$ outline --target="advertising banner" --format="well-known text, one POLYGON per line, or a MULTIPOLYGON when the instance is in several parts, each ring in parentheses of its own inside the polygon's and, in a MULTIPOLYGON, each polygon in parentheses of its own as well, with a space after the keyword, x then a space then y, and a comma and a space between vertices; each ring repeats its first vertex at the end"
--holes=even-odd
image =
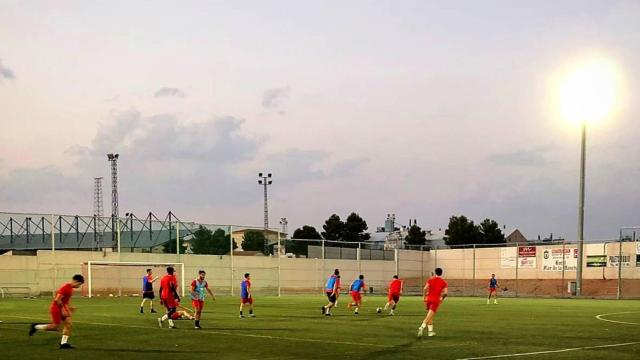
POLYGON ((563 253, 563 248, 559 248, 547 249, 543 251, 543 256, 542 271, 562 271, 564 262, 564 271, 577 271, 577 262, 578 252, 577 248, 569 247, 565 247, 563 253))
POLYGON ((529 268, 533 269, 537 267, 536 259, 536 255, 537 255, 535 246, 522 246, 518 248, 518 268, 529 268))
POLYGON ((639 267, 640 267, 640 241, 636 242, 636 266, 639 267))
POLYGON ((605 255, 589 255, 587 256, 586 265, 588 267, 606 267, 607 265, 607 256, 605 255))
MULTIPOLYGON (((608 266, 613 267, 618 267, 620 262, 620 256, 616 255, 612 256, 608 256, 608 266)), ((629 255, 623 255, 621 256, 622 260, 622 267, 629 267, 630 265, 631 260, 631 256, 629 255)))
POLYGON ((508 268, 515 268, 516 266, 516 248, 510 247, 506 247, 508 248, 501 248, 501 268, 505 269, 508 268))

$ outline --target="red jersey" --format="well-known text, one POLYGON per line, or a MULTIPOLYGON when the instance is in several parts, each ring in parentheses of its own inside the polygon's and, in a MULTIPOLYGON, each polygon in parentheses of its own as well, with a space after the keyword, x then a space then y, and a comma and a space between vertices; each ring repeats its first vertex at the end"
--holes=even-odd
POLYGON ((402 286, 402 280, 398 279, 393 279, 389 284, 389 293, 394 294, 399 294, 401 290, 402 286))
MULTIPOLYGON (((64 307, 65 307, 69 304, 71 296, 73 295, 74 288, 72 287, 70 283, 67 283, 60 287, 57 292, 56 295, 61 295, 61 301, 64 307)), ((54 299, 53 304, 55 304, 55 300, 54 299)))
POLYGON ((434 301, 439 301, 443 291, 445 289, 448 287, 447 282, 438 276, 432 276, 427 282, 428 286, 429 285, 427 297, 427 300, 434 301))
POLYGON ((177 284, 177 280, 175 276, 176 275, 169 275, 167 274, 161 278, 160 287, 161 285, 162 292, 159 296, 163 299, 168 299, 173 298, 174 294, 173 293, 172 288, 176 290, 177 291, 178 286, 177 284))

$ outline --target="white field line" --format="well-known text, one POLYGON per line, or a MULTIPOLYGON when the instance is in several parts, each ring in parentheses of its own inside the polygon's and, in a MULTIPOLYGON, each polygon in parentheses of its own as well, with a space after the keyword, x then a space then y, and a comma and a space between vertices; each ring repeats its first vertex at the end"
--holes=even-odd
POLYGON ((640 323, 629 322, 621 321, 607 319, 603 318, 606 316, 613 315, 625 314, 638 313, 634 311, 635 312, 622 312, 610 313, 600 314, 595 316, 598 320, 610 322, 615 323, 631 325, 640 325, 640 323))
POLYGON ((523 353, 519 353, 496 355, 480 357, 461 358, 456 360, 470 360, 491 359, 512 357, 527 356, 546 354, 567 352, 583 350, 595 349, 616 347, 627 346, 631 345, 640 344, 640 340, 635 342, 633 342, 614 344, 593 346, 572 348, 568 348, 564 349, 543 351, 523 353))
MULTIPOLYGON (((203 329, 197 332, 213 333, 212 334, 257 338, 262 338, 276 340, 281 340, 320 343, 327 344, 333 344, 354 346, 352 345, 371 347, 387 348, 394 347, 393 345, 388 345, 365 343, 342 341, 319 339, 299 338, 291 337, 275 336, 254 334, 238 333, 220 331, 203 329)), ((89 324, 89 325, 104 326, 120 327, 144 329, 148 330, 154 327, 134 325, 117 324, 81 321, 74 321, 74 323, 89 324)), ((2 315, 5 317, 32 320, 42 320, 41 318, 37 318, 11 315, 2 315)))

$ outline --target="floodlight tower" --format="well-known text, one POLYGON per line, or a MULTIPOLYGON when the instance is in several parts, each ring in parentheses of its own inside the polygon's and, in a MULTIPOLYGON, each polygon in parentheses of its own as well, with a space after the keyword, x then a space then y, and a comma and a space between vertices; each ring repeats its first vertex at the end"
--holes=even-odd
POLYGON ((102 183, 103 177, 94 177, 94 220, 95 218, 94 227, 94 231, 98 233, 98 243, 101 244, 102 242, 102 227, 100 224, 104 215, 103 210, 103 196, 102 183))
POLYGON ((281 218, 280 223, 282 227, 282 233, 285 234, 286 237, 288 233, 288 221, 286 217, 282 217, 284 218, 281 218))
POLYGON ((117 161, 119 157, 119 154, 108 153, 107 156, 111 166, 112 195, 112 215, 111 213, 112 221, 112 237, 115 245, 116 239, 116 223, 118 220, 119 215, 118 202, 118 184, 117 165, 117 161))
POLYGON ((269 225, 268 214, 268 186, 273 183, 272 178, 272 173, 265 174, 261 172, 258 175, 258 184, 263 186, 264 192, 264 230, 265 240, 264 249, 265 255, 268 251, 268 240, 267 238, 269 225))

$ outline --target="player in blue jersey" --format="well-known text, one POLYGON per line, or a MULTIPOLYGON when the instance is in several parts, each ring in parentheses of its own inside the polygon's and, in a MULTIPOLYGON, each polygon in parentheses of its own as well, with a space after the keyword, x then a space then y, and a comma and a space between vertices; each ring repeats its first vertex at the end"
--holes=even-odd
POLYGON ((149 301, 151 309, 151 313, 157 313, 153 306, 153 300, 155 296, 153 288, 153 284, 158 278, 154 278, 152 274, 152 269, 146 269, 146 274, 143 278, 143 284, 142 288, 143 294, 143 299, 140 306, 140 313, 144 313, 144 305, 146 301, 149 301))
POLYGON ((359 275, 358 279, 354 280, 350 287, 350 294, 352 298, 353 302, 348 304, 348 308, 355 307, 354 312, 355 315, 358 315, 361 305, 362 301, 362 293, 366 286, 364 282, 364 275, 359 275))
POLYGON ((192 305, 194 309, 195 313, 195 329, 201 329, 200 322, 202 312, 204 305, 204 301, 207 291, 215 301, 215 296, 208 286, 208 283, 205 279, 206 274, 204 270, 200 270, 198 278, 194 279, 191 284, 191 295, 192 305))
POLYGON ((329 301, 328 305, 322 306, 322 313, 326 316, 331 316, 331 308, 335 307, 339 296, 341 283, 340 278, 340 274, 339 269, 335 269, 334 274, 329 277, 326 284, 325 289, 325 293, 329 301))
POLYGON ((244 279, 241 283, 241 294, 240 313, 239 317, 244 319, 243 309, 246 303, 249 308, 249 317, 255 317, 255 314, 253 312, 253 300, 251 292, 251 285, 250 276, 249 272, 244 274, 244 279))
POLYGON ((492 276, 488 284, 488 291, 487 304, 490 304, 491 295, 493 294, 494 296, 494 304, 497 304, 497 293, 498 283, 496 277, 495 279, 495 274, 492 274, 492 276))

